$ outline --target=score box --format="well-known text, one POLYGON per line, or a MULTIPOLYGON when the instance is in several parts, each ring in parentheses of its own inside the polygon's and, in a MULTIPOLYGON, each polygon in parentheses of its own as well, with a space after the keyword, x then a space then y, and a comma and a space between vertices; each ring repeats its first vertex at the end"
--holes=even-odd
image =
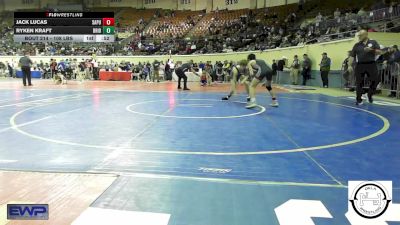
POLYGON ((115 36, 113 35, 95 35, 96 37, 96 41, 94 42, 99 43, 107 43, 114 42, 115 40, 115 36))
POLYGON ((114 26, 115 22, 114 18, 103 18, 103 26, 114 26))
POLYGON ((112 26, 103 26, 103 34, 114 34, 115 28, 112 26))

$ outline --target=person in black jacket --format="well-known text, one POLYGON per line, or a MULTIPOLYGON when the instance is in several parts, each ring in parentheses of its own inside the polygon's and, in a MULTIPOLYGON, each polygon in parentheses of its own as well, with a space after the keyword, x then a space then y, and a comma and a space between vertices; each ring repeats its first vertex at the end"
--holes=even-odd
POLYGON ((283 75, 284 67, 285 69, 286 65, 287 58, 288 57, 284 56, 279 60, 278 59, 277 66, 277 83, 279 83, 282 75, 283 75))
POLYGON ((303 83, 303 87, 304 85, 305 87, 307 80, 311 79, 311 71, 312 63, 310 59, 307 54, 305 54, 303 55, 302 68, 303 83))
POLYGON ((287 58, 284 56, 283 55, 282 59, 279 60, 277 64, 277 71, 283 72, 281 71, 283 71, 285 66, 286 66, 286 62, 287 58))
MULTIPOLYGON (((356 79, 356 105, 362 105, 363 103, 362 99, 364 80, 365 75, 367 75, 370 85, 368 91, 368 99, 370 103, 373 103, 373 96, 375 93, 377 86, 380 81, 376 60, 376 56, 383 53, 380 49, 380 45, 374 40, 368 39, 368 33, 365 29, 358 31, 357 35, 359 40, 354 46, 351 52, 349 59, 349 64, 352 64, 355 58, 357 60, 357 64, 354 70, 354 72, 356 79)), ((348 71, 352 72, 353 68, 349 66, 348 71)))
POLYGON ((33 63, 29 56, 27 52, 24 52, 24 56, 20 58, 19 63, 21 67, 23 74, 23 85, 26 86, 26 80, 28 81, 28 85, 31 86, 32 86, 31 79, 31 68, 33 63))
POLYGON ((276 76, 277 72, 277 64, 275 58, 272 62, 272 66, 271 64, 273 76, 276 76))
POLYGON ((9 76, 12 77, 13 77, 14 72, 13 74, 13 68, 10 62, 8 62, 7 65, 9 73, 9 76))
POLYGON ((153 63, 153 71, 152 82, 155 82, 156 79, 158 83, 159 82, 159 78, 160 62, 157 60, 156 59, 153 63))
POLYGON ((165 70, 166 80, 170 81, 171 79, 172 81, 171 68, 169 62, 169 61, 168 59, 165 65, 165 70))
POLYGON ((191 71, 191 72, 195 73, 195 71, 193 68, 193 60, 191 60, 187 63, 185 63, 178 67, 175 72, 178 77, 178 89, 181 89, 181 82, 182 78, 184 82, 184 86, 183 90, 190 90, 187 86, 187 77, 185 74, 185 72, 191 71))

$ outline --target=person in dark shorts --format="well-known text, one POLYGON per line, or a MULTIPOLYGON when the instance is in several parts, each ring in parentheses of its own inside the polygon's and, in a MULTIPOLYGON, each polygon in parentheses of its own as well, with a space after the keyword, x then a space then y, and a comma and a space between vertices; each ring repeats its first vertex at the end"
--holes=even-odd
MULTIPOLYGON (((235 94, 237 90, 237 86, 239 82, 244 84, 246 89, 246 93, 249 94, 249 76, 247 70, 247 60, 241 60, 238 64, 234 64, 231 68, 230 73, 231 80, 231 84, 230 91, 228 95, 222 98, 222 100, 227 100, 235 94)), ((248 99, 249 101, 249 96, 248 99)))
MULTIPOLYGON (((373 96, 375 92, 380 79, 378 72, 376 60, 376 56, 382 54, 382 52, 380 49, 380 45, 374 40, 368 39, 368 33, 365 29, 358 31, 357 35, 359 40, 354 46, 350 54, 349 61, 349 65, 352 65, 355 57, 357 64, 356 63, 354 74, 356 78, 356 105, 362 105, 363 103, 362 99, 364 80, 364 76, 367 75, 370 85, 368 91, 368 99, 370 103, 373 103, 373 96)), ((347 68, 349 72, 352 72, 353 68, 351 66, 347 68)))
POLYGON ((190 90, 187 86, 187 77, 185 74, 185 72, 191 71, 191 72, 195 73, 195 71, 193 68, 193 60, 191 60, 187 63, 185 63, 183 64, 175 70, 175 72, 178 77, 178 89, 181 89, 181 82, 182 78, 184 82, 184 86, 183 90, 190 90))
POLYGON ((23 85, 26 86, 26 81, 28 81, 28 85, 31 86, 32 86, 31 79, 31 67, 33 63, 32 61, 29 57, 27 53, 28 52, 25 52, 24 56, 20 58, 19 63, 20 64, 23 75, 23 85))
POLYGON ((248 63, 247 67, 249 71, 250 76, 253 77, 251 82, 250 85, 249 90, 250 100, 246 106, 246 108, 253 108, 257 106, 256 99, 256 88, 259 83, 265 78, 266 78, 266 87, 270 94, 272 99, 272 103, 270 105, 274 107, 278 107, 279 105, 275 94, 272 90, 272 78, 273 74, 272 70, 267 64, 264 60, 260 60, 255 58, 257 57, 253 54, 249 54, 251 55, 248 55, 248 63))

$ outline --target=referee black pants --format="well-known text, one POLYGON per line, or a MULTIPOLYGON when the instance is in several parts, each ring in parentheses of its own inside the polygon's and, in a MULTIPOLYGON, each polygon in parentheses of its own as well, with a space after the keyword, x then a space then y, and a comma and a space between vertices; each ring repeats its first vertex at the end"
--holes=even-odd
POLYGON ((184 72, 180 69, 178 69, 175 71, 177 76, 178 76, 178 89, 182 88, 181 87, 181 81, 183 78, 184 84, 184 89, 187 89, 187 77, 184 72))
POLYGON ((363 92, 363 88, 365 84, 364 81, 365 75, 367 75, 367 80, 369 83, 368 96, 372 96, 375 92, 378 84, 380 80, 376 63, 371 63, 367 64, 357 64, 355 68, 356 86, 356 96, 357 102, 361 102, 362 100, 361 95, 362 97, 363 92))
POLYGON ((22 66, 21 69, 22 69, 23 77, 23 85, 26 86, 26 80, 28 80, 28 85, 32 85, 31 82, 31 72, 30 67, 26 66, 22 66))

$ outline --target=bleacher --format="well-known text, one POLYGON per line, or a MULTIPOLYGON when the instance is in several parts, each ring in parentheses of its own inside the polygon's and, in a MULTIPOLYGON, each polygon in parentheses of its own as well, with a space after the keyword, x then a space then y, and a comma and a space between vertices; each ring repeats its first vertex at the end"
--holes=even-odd
POLYGON ((162 15, 158 18, 152 22, 146 30, 145 34, 154 37, 160 38, 167 37, 182 37, 200 20, 201 16, 201 11, 177 11, 166 14, 162 15))
POLYGON ((124 8, 119 14, 118 18, 117 18, 119 25, 121 28, 125 27, 129 27, 136 26, 139 24, 139 20, 143 19, 145 23, 149 22, 154 16, 157 10, 158 9, 149 9, 143 10, 145 9, 124 8))
POLYGON ((297 13, 298 8, 298 4, 291 4, 287 5, 281 6, 276 6, 265 9, 259 9, 255 11, 256 17, 256 19, 261 21, 261 23, 265 24, 269 24, 276 21, 277 20, 284 20, 289 14, 293 13, 297 13))
POLYGON ((203 17, 189 34, 189 36, 195 37, 202 36, 209 34, 211 29, 217 29, 222 27, 226 24, 232 23, 233 22, 239 20, 241 16, 246 15, 249 11, 249 9, 242 9, 240 10, 234 10, 228 11, 224 10, 220 10, 217 12, 212 12, 207 14, 203 17))

